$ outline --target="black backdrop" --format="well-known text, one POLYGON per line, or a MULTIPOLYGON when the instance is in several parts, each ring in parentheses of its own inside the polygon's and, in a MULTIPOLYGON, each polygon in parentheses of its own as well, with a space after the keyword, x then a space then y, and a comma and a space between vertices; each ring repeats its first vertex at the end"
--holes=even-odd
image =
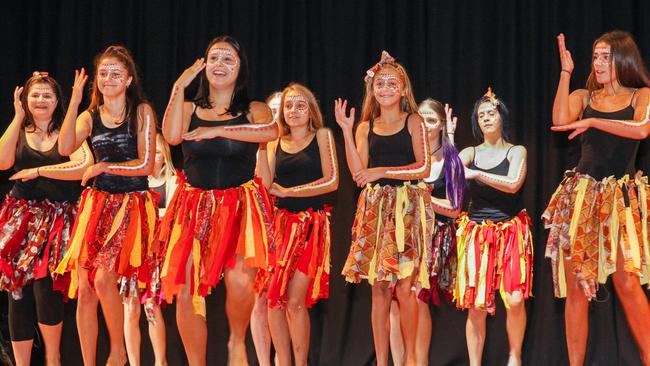
MULTIPOLYGON (((346 97, 359 108, 362 96, 362 80, 365 70, 377 61, 382 48, 390 51, 409 71, 417 101, 430 96, 452 105, 460 119, 457 137, 459 148, 474 144, 468 124, 472 106, 489 84, 510 107, 515 122, 514 141, 527 146, 529 170, 525 190, 525 205, 536 222, 535 298, 528 302, 528 325, 524 348, 524 363, 532 365, 567 365, 563 318, 563 301, 554 300, 549 266, 543 257, 546 234, 538 219, 564 170, 577 163, 577 144, 549 131, 551 108, 559 72, 555 35, 564 32, 576 63, 572 88, 583 86, 589 71, 591 44, 602 32, 620 28, 633 33, 646 59, 650 59, 650 1, 516 1, 250 1, 144 1, 140 0, 82 1, 0 1, 0 34, 4 51, 0 63, 0 119, 5 127, 12 118, 12 91, 36 70, 49 71, 69 93, 75 68, 83 66, 90 70, 94 56, 109 44, 120 43, 131 49, 140 67, 145 89, 159 116, 163 113, 171 87, 181 71, 202 55, 210 38, 227 33, 239 39, 249 55, 252 77, 252 95, 260 100, 294 80, 307 84, 319 98, 328 126, 340 137, 340 131, 332 117, 333 98, 346 97)), ((374 362, 370 322, 370 293, 368 285, 349 286, 339 274, 349 247, 349 235, 357 189, 351 184, 342 149, 338 148, 342 177, 339 191, 330 198, 335 206, 330 300, 313 307, 310 365, 366 365, 374 362)), ((639 357, 610 283, 598 292, 602 301, 591 305, 590 333, 587 365, 638 365, 639 357)), ((433 311, 434 330, 430 352, 431 365, 467 364, 464 335, 465 313, 457 311, 447 304, 433 311)), ((224 291, 221 286, 208 300, 209 347, 208 362, 212 365, 226 364, 227 325, 224 313, 224 291)), ((504 310, 501 306, 496 317, 489 319, 484 360, 489 365, 504 364, 507 356, 504 310)), ((74 321, 74 301, 67 306, 62 347, 63 364, 82 364, 74 321)), ((185 363, 172 305, 165 310, 168 328, 168 358, 171 366, 185 363)), ((143 320, 143 365, 154 363, 143 320)), ((99 357, 105 359, 108 343, 104 327, 100 330, 99 357)), ((650 168, 647 141, 640 151, 639 168, 650 168)), ((6 191, 8 172, 0 177, 6 191)), ((248 355, 255 361, 251 342, 248 355)))

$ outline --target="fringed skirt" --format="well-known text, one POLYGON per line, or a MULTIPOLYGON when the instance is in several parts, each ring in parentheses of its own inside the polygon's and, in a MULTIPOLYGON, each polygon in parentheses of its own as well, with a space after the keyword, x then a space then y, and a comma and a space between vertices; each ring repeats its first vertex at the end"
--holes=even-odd
POLYGON ((608 276, 616 270, 617 254, 621 248, 624 271, 638 275, 642 284, 646 284, 650 275, 650 247, 648 207, 650 203, 650 188, 647 176, 641 176, 640 172, 633 178, 626 176, 619 179, 608 177, 598 181, 587 175, 568 171, 542 216, 546 228, 550 229, 546 249, 546 257, 551 259, 555 297, 566 297, 566 281, 564 263, 564 257, 570 260, 572 270, 578 279, 601 283, 605 283, 608 276))
POLYGON ((26 200, 20 199, 7 195, 0 209, 0 289, 10 292, 15 300, 22 298, 22 288, 36 279, 43 278, 48 275, 52 275, 54 289, 64 293, 68 290, 70 276, 54 275, 54 271, 67 253, 72 224, 77 212, 75 203, 26 200))
POLYGON ((82 268, 88 270, 91 284, 98 269, 117 273, 120 278, 136 278, 138 289, 145 289, 150 277, 146 264, 151 254, 151 247, 153 242, 158 210, 158 198, 156 193, 150 191, 119 193, 108 193, 91 187, 84 190, 81 197, 78 214, 74 226, 68 252, 56 269, 55 273, 62 274, 70 271, 72 275, 69 293, 70 298, 75 298, 77 287, 77 271, 82 268))
POLYGON ((430 289, 422 288, 418 293, 418 298, 425 303, 432 303, 438 306, 440 302, 438 290, 441 290, 446 298, 450 300, 453 298, 453 290, 455 286, 457 266, 456 243, 456 226, 454 220, 450 219, 446 219, 440 220, 436 219, 434 225, 432 239, 430 242, 431 248, 429 249, 430 257, 426 259, 427 267, 429 278, 430 289))
POLYGON ((194 187, 185 182, 181 181, 177 188, 161 223, 156 251, 164 253, 164 259, 159 277, 162 284, 162 293, 166 302, 170 303, 179 292, 181 285, 187 283, 186 270, 189 260, 191 265, 190 292, 192 294, 195 313, 205 316, 205 302, 204 298, 219 281, 225 268, 231 268, 235 265, 237 256, 242 257, 246 266, 268 270, 268 256, 269 246, 273 239, 272 228, 272 218, 273 208, 269 194, 257 178, 237 187, 221 190, 205 190, 194 187))
POLYGON ((423 183, 416 185, 406 183, 401 186, 368 186, 360 193, 352 229, 352 242, 348 256, 342 272, 348 282, 357 283, 366 278, 371 285, 376 281, 389 281, 393 287, 399 280, 413 277, 415 288, 429 288, 429 278, 427 268, 426 258, 432 231, 434 216, 429 188, 423 183))
POLYGON ((270 253, 270 266, 268 288, 267 294, 269 306, 283 308, 287 302, 287 290, 290 282, 297 270, 309 277, 310 282, 305 304, 308 308, 320 299, 328 298, 329 294, 330 260, 330 245, 331 241, 330 218, 331 208, 326 206, 323 210, 315 211, 310 210, 294 213, 281 209, 276 210, 273 225, 275 236, 275 251, 270 253))
POLYGON ((526 211, 522 210, 518 215, 509 220, 495 223, 489 220, 479 223, 470 220, 466 213, 462 213, 458 220, 457 243, 458 266, 454 295, 457 307, 461 309, 479 309, 494 314, 496 308, 495 299, 495 291, 499 291, 504 302, 507 307, 506 295, 520 290, 524 299, 528 299, 532 294, 533 241, 530 228, 531 220, 526 211))

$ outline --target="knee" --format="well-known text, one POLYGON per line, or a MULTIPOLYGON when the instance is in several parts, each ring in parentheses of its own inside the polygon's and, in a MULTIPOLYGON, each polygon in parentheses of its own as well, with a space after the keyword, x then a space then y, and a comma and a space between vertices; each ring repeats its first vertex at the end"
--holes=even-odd
POLYGON ((80 286, 78 290, 78 307, 96 306, 98 301, 97 296, 94 290, 89 286, 80 286))
POLYGON ((638 279, 633 274, 621 271, 619 271, 613 274, 613 281, 615 289, 617 293, 620 297, 630 296, 640 288, 640 283, 638 279))
POLYGON ((472 324, 474 324, 485 323, 487 318, 487 312, 482 310, 470 309, 468 313, 468 322, 472 324))
POLYGON ((506 299, 508 306, 509 307, 511 311, 520 311, 525 308, 524 307, 524 303, 525 301, 523 296, 522 293, 517 291, 511 294, 507 294, 506 299))
POLYGON ((408 301, 413 294, 411 282, 408 283, 398 283, 395 290, 397 299, 401 302, 408 301))
POLYGON ((97 276, 94 282, 94 286, 98 297, 103 298, 111 295, 112 293, 117 292, 117 282, 110 276, 106 275, 104 276, 97 276))
POLYGON ((303 299, 293 298, 289 298, 286 306, 289 317, 295 317, 306 311, 305 300, 303 299))
POLYGON ((130 301, 126 307, 126 311, 125 318, 128 324, 139 324, 139 321, 141 313, 140 305, 138 301, 137 300, 135 301, 130 301))

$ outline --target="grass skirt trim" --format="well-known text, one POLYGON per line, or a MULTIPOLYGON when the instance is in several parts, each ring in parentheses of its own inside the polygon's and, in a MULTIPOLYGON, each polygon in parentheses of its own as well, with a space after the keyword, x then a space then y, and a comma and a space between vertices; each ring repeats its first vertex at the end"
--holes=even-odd
POLYGON ((551 260, 555 297, 566 297, 566 278, 563 258, 570 259, 571 269, 577 278, 605 283, 609 274, 616 272, 616 260, 624 260, 624 271, 638 275, 642 284, 647 284, 650 276, 650 248, 648 206, 650 205, 650 188, 647 177, 638 172, 633 179, 627 175, 621 178, 607 177, 598 181, 588 175, 567 171, 563 180, 553 195, 542 217, 546 228, 550 229, 545 256, 551 260), (620 246, 623 258, 617 258, 620 246))
POLYGON ((330 246, 331 240, 330 217, 331 207, 326 206, 323 210, 316 211, 310 210, 294 213, 281 209, 276 210, 274 219, 275 251, 269 254, 271 267, 267 293, 269 306, 283 308, 287 302, 287 288, 297 269, 311 279, 305 305, 309 308, 320 299, 328 298, 329 294, 330 260, 330 246))
POLYGON ((92 285, 97 269, 114 272, 119 276, 129 278, 136 276, 140 288, 146 288, 150 275, 145 264, 151 255, 151 246, 153 242, 158 210, 158 195, 151 191, 120 193, 116 194, 98 190, 93 187, 83 190, 68 252, 54 272, 60 274, 71 272, 71 282, 68 297, 75 298, 77 287, 77 270, 83 268, 89 270, 89 280, 92 285))
POLYGON ((44 278, 49 273, 53 275, 53 289, 66 293, 70 280, 69 275, 55 275, 54 271, 67 253, 72 224, 77 212, 76 204, 64 202, 37 201, 20 199, 7 195, 0 209, 0 289, 11 292, 13 299, 22 299, 22 288, 36 279, 44 278))
POLYGON ((531 220, 526 211, 522 210, 518 215, 507 221, 495 223, 489 220, 479 223, 470 220, 467 213, 463 212, 458 220, 457 239, 457 250, 458 260, 457 277, 454 292, 457 307, 463 309, 475 308, 488 311, 492 315, 495 311, 495 291, 499 291, 504 302, 507 306, 506 295, 521 290, 524 299, 528 299, 532 295, 533 259, 533 242, 530 228, 531 220))
POLYGON ((205 316, 205 297, 218 283, 225 268, 231 268, 235 265, 237 256, 243 257, 245 265, 256 268, 268 269, 268 251, 273 238, 272 231, 272 218, 273 208, 269 194, 257 178, 237 187, 221 190, 204 190, 191 186, 181 174, 178 186, 162 220, 155 252, 162 253, 164 257, 160 275, 162 299, 170 304, 180 290, 181 285, 187 283, 186 272, 188 261, 191 266, 190 291, 196 313, 205 316))
POLYGON ((425 259, 429 249, 434 218, 429 187, 423 183, 416 185, 405 183, 401 186, 392 186, 368 185, 361 193, 358 200, 355 218, 352 229, 352 242, 348 256, 342 272, 348 282, 357 283, 366 278, 371 285, 376 281, 388 281, 394 286, 398 280, 414 277, 413 285, 419 288, 429 288, 429 278, 425 259))

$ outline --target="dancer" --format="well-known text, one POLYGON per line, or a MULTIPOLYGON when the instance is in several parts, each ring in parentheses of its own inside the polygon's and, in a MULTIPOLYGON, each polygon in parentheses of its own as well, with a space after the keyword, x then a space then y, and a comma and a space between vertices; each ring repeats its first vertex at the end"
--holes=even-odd
POLYGON ((247 365, 245 336, 255 300, 254 285, 257 268, 268 269, 267 255, 271 234, 272 206, 268 193, 254 176, 258 144, 275 139, 278 133, 269 108, 263 103, 251 101, 248 96, 248 65, 246 56, 238 42, 228 35, 212 39, 206 50, 205 57, 199 59, 181 75, 175 84, 163 122, 163 133, 167 142, 173 145, 182 144, 186 181, 178 187, 162 221, 159 237, 166 249, 165 259, 161 273, 163 293, 167 302, 177 296, 177 324, 190 365, 205 365, 207 333, 205 321, 205 297, 218 282, 223 272, 226 288, 226 311, 230 328, 228 363, 232 365, 247 365), (184 90, 199 73, 201 82, 194 103, 184 101, 184 90))
POLYGON ((327 298, 329 293, 330 247, 330 234, 329 207, 324 206, 324 194, 336 190, 338 186, 338 166, 332 133, 323 126, 322 116, 313 93, 303 85, 295 83, 284 89, 280 102, 278 121, 281 131, 281 138, 268 144, 268 151, 262 150, 259 158, 260 174, 265 185, 270 187, 270 193, 277 197, 274 221, 275 249, 268 288, 269 322, 272 337, 280 365, 291 365, 291 346, 293 346, 293 356, 296 365, 306 366, 309 347, 310 321, 307 309, 320 298, 327 298))
POLYGON ((15 182, 0 209, 0 288, 9 292, 8 303, 9 329, 16 366, 30 365, 34 332, 33 324, 37 321, 45 346, 45 360, 47 365, 60 365, 60 340, 64 315, 63 300, 69 281, 69 276, 56 276, 53 272, 68 250, 69 239, 76 211, 76 203, 81 193, 80 181, 85 169, 94 162, 87 144, 83 143, 69 158, 60 155, 57 148, 60 129, 64 116, 61 88, 57 82, 45 72, 35 72, 23 87, 16 87, 14 94, 14 117, 0 140, 0 169, 5 170, 13 167, 16 173, 9 178, 15 182))
POLYGON ((366 88, 361 117, 355 136, 353 132, 354 118, 354 107, 347 113, 347 101, 335 100, 335 118, 343 131, 348 165, 357 185, 364 188, 358 200, 356 214, 352 230, 352 245, 342 272, 348 282, 358 283, 366 278, 372 287, 372 325, 376 356, 378 365, 388 365, 389 337, 389 314, 392 295, 394 290, 399 304, 407 365, 415 365, 415 343, 418 319, 417 302, 412 286, 428 288, 425 257, 433 220, 430 193, 425 184, 417 181, 428 177, 430 169, 429 147, 423 120, 418 114, 409 78, 403 67, 384 51, 380 61, 368 71, 365 80, 366 88))
MULTIPOLYGON (((428 258, 426 258, 430 289, 421 289, 418 294, 418 329, 416 337, 416 364, 428 366, 432 327, 429 303, 439 305, 439 289, 451 300, 455 282, 457 261, 456 250, 456 232, 455 219, 461 211, 465 190, 464 166, 453 143, 458 118, 452 116, 453 109, 433 99, 427 99, 420 103, 418 112, 423 117, 427 130, 428 143, 431 149, 431 170, 428 178, 424 180, 430 187, 435 220, 428 258)), ((403 341, 400 328, 399 309, 397 301, 392 300, 390 317, 391 325, 391 353, 394 365, 402 365, 404 361, 403 356, 403 341)))
POLYGON ((63 155, 68 155, 89 138, 97 162, 86 170, 82 179, 83 186, 94 177, 94 183, 82 195, 68 253, 56 270, 59 274, 71 270, 73 280, 70 290, 72 296, 78 289, 77 322, 84 364, 95 365, 98 331, 97 304, 101 304, 110 339, 110 351, 106 365, 124 365, 127 359, 124 343, 124 312, 121 297, 136 296, 146 285, 150 276, 146 266, 157 219, 157 198, 148 190, 147 177, 153 170, 156 145, 154 112, 144 96, 133 58, 128 50, 121 46, 110 46, 96 58, 91 100, 88 109, 77 116, 86 80, 85 70, 76 71, 72 97, 60 134, 58 151, 63 155), (122 284, 118 292, 118 282, 122 284))
POLYGON ((568 138, 581 135, 581 156, 578 165, 572 171, 567 171, 543 215, 546 227, 550 229, 545 256, 551 259, 556 297, 566 297, 565 320, 569 361, 571 365, 584 365, 588 333, 588 303, 596 297, 597 283, 605 283, 611 273, 616 294, 622 305, 630 329, 639 349, 643 364, 650 365, 650 306, 641 286, 650 277, 650 251, 644 227, 648 217, 648 178, 636 172, 634 165, 640 139, 646 138, 650 132, 650 80, 637 46, 629 32, 615 31, 603 34, 593 44, 591 72, 585 89, 578 89, 569 94, 570 80, 574 67, 570 52, 566 48, 564 34, 557 36, 562 69, 553 109, 553 131, 573 131, 568 138))
POLYGON ((468 212, 463 212, 458 220, 457 252, 458 260, 454 296, 458 309, 469 309, 466 327, 466 336, 470 365, 481 365, 486 332, 486 318, 488 313, 494 314, 496 292, 499 291, 506 307, 507 317, 506 327, 510 351, 508 365, 521 365, 521 351, 526 325, 526 313, 524 302, 532 293, 533 244, 530 228, 530 219, 521 201, 520 190, 524 183, 527 169, 525 147, 511 144, 508 133, 509 113, 505 104, 488 89, 487 93, 475 103, 472 119, 472 129, 475 137, 482 144, 462 149, 460 156, 466 168, 465 177, 469 182, 468 191, 470 202, 468 212))

